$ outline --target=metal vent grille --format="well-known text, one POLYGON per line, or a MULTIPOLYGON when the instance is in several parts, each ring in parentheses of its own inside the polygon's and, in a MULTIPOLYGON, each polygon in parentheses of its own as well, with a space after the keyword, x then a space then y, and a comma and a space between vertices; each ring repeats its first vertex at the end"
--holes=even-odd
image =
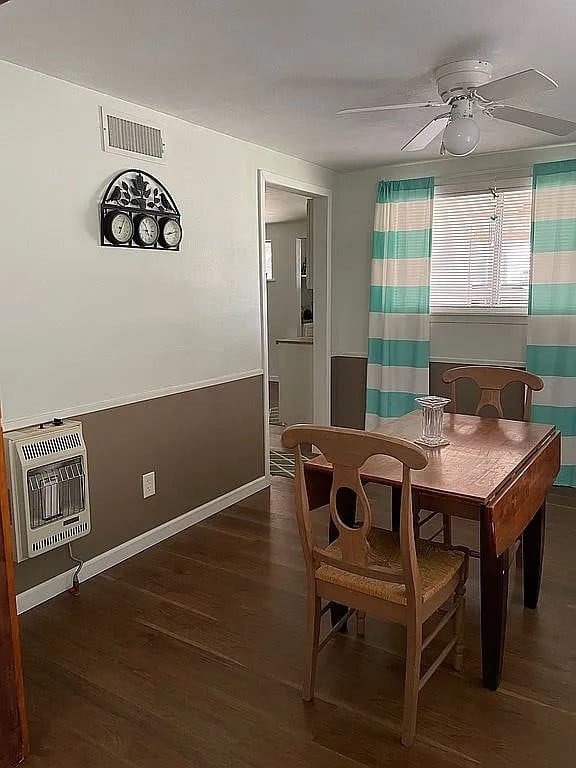
POLYGON ((45 538, 37 541, 32 544, 32 552, 37 553, 52 547, 57 544, 63 543, 69 540, 77 537, 88 531, 88 521, 76 524, 72 524, 64 528, 60 531, 45 538))
POLYGON ((162 160, 164 153, 164 145, 161 130, 157 128, 106 113, 106 121, 109 147, 119 150, 162 160))
POLYGON ((30 524, 32 529, 48 524, 58 518, 66 518, 78 514, 85 509, 85 478, 83 457, 79 456, 60 462, 56 462, 28 471, 27 480, 30 514, 30 524))
POLYGON ((27 460, 32 460, 44 456, 49 456, 59 452, 82 447, 79 433, 70 433, 72 434, 58 436, 28 444, 22 445, 22 451, 23 457, 27 460))

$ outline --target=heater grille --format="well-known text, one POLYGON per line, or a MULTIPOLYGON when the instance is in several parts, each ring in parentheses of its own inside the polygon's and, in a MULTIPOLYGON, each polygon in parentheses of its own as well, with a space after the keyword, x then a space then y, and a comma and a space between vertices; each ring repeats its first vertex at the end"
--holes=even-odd
POLYGON ((34 542, 32 546, 32 553, 37 554, 45 550, 50 549, 67 541, 77 538, 88 531, 89 527, 87 522, 83 522, 69 526, 56 533, 34 542))
POLYGON ((66 518, 77 514, 84 510, 85 502, 85 478, 83 457, 79 456, 65 461, 52 463, 33 470, 29 470, 27 479, 29 499, 30 517, 30 524, 32 529, 42 526, 58 518, 66 518))
POLYGON ((25 460, 30 460, 46 456, 52 455, 59 452, 81 447, 81 441, 79 433, 72 433, 70 434, 62 435, 28 444, 22 445, 22 452, 25 460))

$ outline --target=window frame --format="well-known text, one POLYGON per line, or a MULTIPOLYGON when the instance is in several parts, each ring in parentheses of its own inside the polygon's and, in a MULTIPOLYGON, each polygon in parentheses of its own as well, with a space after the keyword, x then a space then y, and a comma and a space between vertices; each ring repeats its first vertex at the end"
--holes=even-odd
MULTIPOLYGON (((528 190, 532 190, 532 180, 531 176, 523 174, 514 178, 501 179, 493 176, 492 179, 484 175, 481 180, 467 179, 463 178, 454 183, 444 183, 440 180, 435 189, 435 197, 446 197, 484 192, 491 187, 495 187, 499 192, 528 190)), ((445 315, 464 316, 469 318, 490 316, 502 318, 528 317, 528 308, 508 306, 497 307, 493 306, 481 307, 477 305, 439 305, 435 307, 430 306, 430 315, 439 316, 445 315)), ((529 272, 531 272, 532 255, 530 252, 530 267, 529 272)), ((432 266, 432 251, 430 257, 432 266)))

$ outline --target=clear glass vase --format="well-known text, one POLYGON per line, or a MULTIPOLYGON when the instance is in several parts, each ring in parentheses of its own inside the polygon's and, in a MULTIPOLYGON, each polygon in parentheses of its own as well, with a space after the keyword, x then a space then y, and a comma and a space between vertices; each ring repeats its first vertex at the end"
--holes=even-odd
POLYGON ((445 446, 450 443, 443 435, 443 421, 444 409, 451 401, 450 399, 432 396, 421 397, 416 399, 422 410, 422 432, 421 436, 415 439, 415 442, 426 447, 434 447, 445 446))

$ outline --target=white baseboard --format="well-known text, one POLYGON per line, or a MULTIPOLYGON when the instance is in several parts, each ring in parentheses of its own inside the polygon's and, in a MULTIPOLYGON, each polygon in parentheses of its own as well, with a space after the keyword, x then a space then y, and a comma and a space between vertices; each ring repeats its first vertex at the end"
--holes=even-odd
MULTIPOLYGON (((261 477, 159 526, 89 560, 85 563, 80 575, 81 581, 85 581, 172 536, 268 487, 270 483, 269 478, 261 477)), ((21 614, 50 599, 66 591, 72 586, 73 568, 17 595, 17 613, 21 614)))

